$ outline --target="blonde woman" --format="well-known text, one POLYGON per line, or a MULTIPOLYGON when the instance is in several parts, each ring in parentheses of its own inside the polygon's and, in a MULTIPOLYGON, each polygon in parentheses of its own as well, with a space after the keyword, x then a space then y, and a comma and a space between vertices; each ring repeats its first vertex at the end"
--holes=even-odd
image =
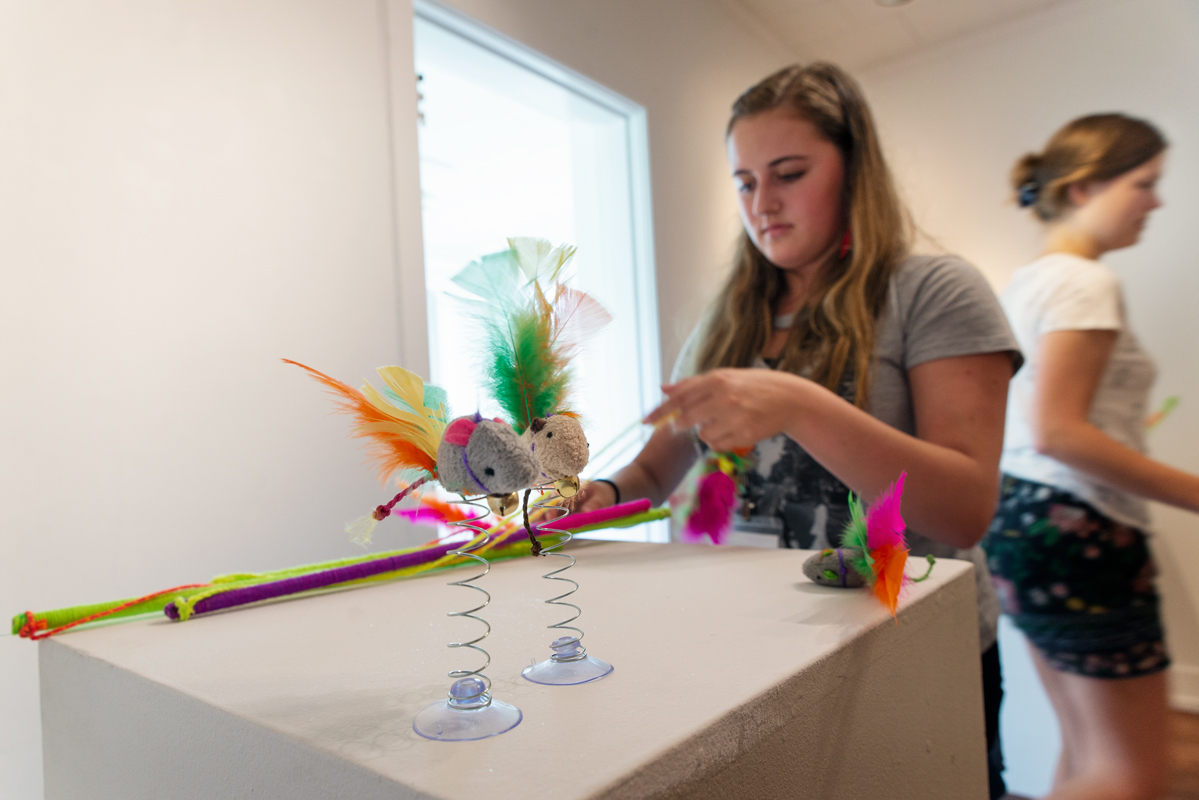
POLYGON ((846 498, 850 490, 869 499, 907 470, 903 507, 913 553, 972 559, 980 570, 980 631, 987 688, 988 737, 994 744, 992 794, 1003 794, 997 743, 999 678, 995 633, 998 610, 978 544, 995 511, 1007 385, 1020 354, 996 300, 980 273, 957 258, 909 256, 909 224, 881 152, 869 110, 855 82, 832 64, 781 69, 738 98, 727 131, 728 157, 743 224, 738 256, 710 311, 685 343, 664 403, 649 418, 656 421, 677 413, 674 424, 658 430, 633 462, 605 481, 591 482, 580 497, 585 509, 636 497, 663 503, 698 457, 697 441, 718 451, 755 446, 754 468, 746 478, 737 527, 776 537, 781 546, 815 548, 837 543, 847 517, 846 498))
POLYGON ((1098 260, 1104 253, 1136 244, 1149 214, 1160 205, 1156 190, 1167 142, 1151 124, 1122 115, 1104 114, 1078 118, 1055 133, 1041 153, 1026 155, 1014 168, 1012 180, 1020 201, 1046 228, 1045 254, 1016 272, 1000 299, 1029 362, 1011 384, 1000 508, 984 542, 1004 610, 1030 638, 1036 666, 1061 723, 1063 746, 1051 798, 1155 798, 1161 796, 1166 764, 1166 652, 1154 579, 1155 569, 1144 531, 1149 522, 1146 498, 1199 512, 1199 479, 1144 456, 1146 407, 1156 368, 1129 328, 1119 277, 1098 260))

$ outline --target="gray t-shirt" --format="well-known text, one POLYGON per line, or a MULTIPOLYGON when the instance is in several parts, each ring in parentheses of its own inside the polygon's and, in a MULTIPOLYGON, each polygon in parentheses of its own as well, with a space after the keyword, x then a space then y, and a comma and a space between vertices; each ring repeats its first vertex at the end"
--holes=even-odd
MULTIPOLYGON (((891 279, 887 299, 876 333, 875 369, 866 411, 896 429, 915 436, 915 421, 908 371, 919 364, 940 359, 995 352, 1011 352, 1014 372, 1023 363, 1018 346, 995 295, 981 274, 964 260, 949 256, 911 256, 902 263, 891 279)), ((780 546, 816 549, 837 545, 848 517, 848 488, 783 433, 757 444, 753 457, 755 466, 746 477, 736 527, 739 531, 778 535, 780 546)), ((985 650, 994 643, 999 609, 981 548, 959 549, 927 538, 909 529, 906 535, 912 556, 965 559, 975 564, 979 602, 981 646, 985 650)), ((675 365, 672 381, 694 375, 707 321, 701 321, 689 336, 675 365)), ((855 386, 853 374, 846 374, 838 394, 852 403, 855 386)))

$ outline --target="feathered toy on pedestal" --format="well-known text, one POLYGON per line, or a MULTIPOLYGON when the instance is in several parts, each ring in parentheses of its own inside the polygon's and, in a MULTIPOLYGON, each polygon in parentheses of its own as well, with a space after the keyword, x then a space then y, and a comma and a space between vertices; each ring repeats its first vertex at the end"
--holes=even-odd
POLYGON ((750 466, 749 457, 752 447, 730 452, 710 452, 697 466, 688 484, 694 487, 689 491, 672 497, 671 501, 682 520, 682 540, 692 542, 700 541, 706 536, 716 545, 723 545, 732 526, 738 503, 740 480, 750 466))
MULTIPOLYGON (((451 280, 474 297, 473 310, 484 331, 486 383, 492 395, 539 464, 539 488, 550 484, 567 503, 551 507, 544 498, 533 507, 561 514, 551 524, 564 527, 570 501, 580 488, 579 476, 590 460, 589 445, 579 417, 570 401, 571 361, 579 347, 612 319, 595 299, 566 285, 564 270, 576 251, 571 245, 553 245, 544 239, 510 238, 507 250, 488 255, 470 264, 451 280)), ((561 575, 575 564, 574 556, 558 551, 572 538, 565 528, 542 524, 542 530, 565 533, 564 540, 543 549, 529 522, 530 490, 525 490, 523 500, 524 517, 532 554, 566 559, 567 565, 544 574, 545 579, 570 584, 569 590, 544 602, 570 609, 574 614, 549 629, 569 633, 551 642, 552 657, 523 670, 521 675, 534 682, 558 685, 583 683, 610 675, 613 665, 589 655, 582 645, 583 631, 572 624, 581 614, 581 608, 565 600, 578 589, 578 582, 561 575)))
MULTIPOLYGON (((488 574, 491 563, 477 552, 491 544, 491 533, 477 522, 488 516, 487 508, 467 497, 505 498, 534 485, 539 474, 539 463, 507 422, 485 419, 479 414, 448 420, 444 391, 424 385, 419 376, 396 366, 377 369, 387 387, 381 392, 366 382, 360 391, 304 365, 289 361, 309 372, 338 398, 340 410, 355 418, 354 435, 370 440, 384 480, 393 475, 413 480, 388 503, 378 506, 373 513, 346 527, 358 542, 366 543, 378 522, 390 515, 395 505, 415 488, 434 480, 449 491, 461 494, 463 504, 476 505, 480 513, 453 523, 473 536, 469 542, 445 553, 447 557, 473 559, 483 571, 450 584, 479 592, 483 598, 478 606, 448 614, 473 620, 484 626, 482 632, 473 639, 448 643, 448 647, 475 650, 484 660, 476 669, 453 669, 448 675, 454 680, 446 699, 427 706, 413 721, 414 732, 428 738, 451 741, 471 740, 504 732, 518 725, 522 717, 518 708, 491 697, 491 680, 485 673, 492 656, 479 644, 490 635, 491 625, 477 614, 490 604, 491 594, 474 583, 488 574)), ((314 579, 297 578, 293 583, 307 587, 314 579)), ((358 574, 353 567, 345 574, 358 574)))
POLYGON ((395 366, 377 368, 386 386, 381 392, 367 382, 359 390, 303 364, 284 358, 284 362, 303 368, 337 398, 338 410, 356 419, 352 435, 370 441, 370 458, 377 464, 382 481, 392 478, 407 484, 387 503, 345 526, 355 543, 366 545, 378 523, 389 516, 396 504, 411 492, 430 482, 438 482, 448 491, 466 496, 488 495, 489 499, 504 498, 535 484, 540 470, 536 460, 509 425, 500 420, 484 419, 478 414, 450 419, 444 390, 425 384, 417 374, 395 366))
POLYGON ((925 580, 930 575, 935 559, 928 555, 929 570, 918 579, 907 578, 904 572, 908 554, 905 536, 906 526, 900 511, 905 476, 905 472, 864 511, 860 498, 850 494, 851 519, 843 534, 841 547, 822 550, 809 558, 803 568, 805 575, 814 582, 822 585, 846 588, 869 586, 873 594, 895 618, 900 590, 908 583, 925 580))
MULTIPOLYGON (((546 240, 522 237, 508 239, 509 248, 472 262, 451 280, 474 297, 473 312, 483 328, 485 380, 487 389, 539 463, 539 484, 551 484, 563 498, 570 498, 579 490, 579 476, 589 461, 589 446, 580 419, 569 401, 572 377, 570 363, 581 344, 612 320, 609 314, 594 298, 565 284, 564 270, 576 251, 569 245, 554 246, 546 240)), ((540 546, 530 533, 535 555, 540 546)), ((528 490, 524 499, 527 514, 528 490)))

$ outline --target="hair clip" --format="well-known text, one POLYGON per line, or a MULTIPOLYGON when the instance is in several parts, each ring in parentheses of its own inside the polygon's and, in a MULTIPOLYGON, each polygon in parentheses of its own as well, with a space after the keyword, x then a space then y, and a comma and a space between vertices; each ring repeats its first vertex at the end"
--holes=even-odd
POLYGON ((1041 187, 1039 182, 1035 179, 1031 179, 1020 185, 1017 196, 1020 208, 1026 208, 1034 205, 1037 200, 1041 187))

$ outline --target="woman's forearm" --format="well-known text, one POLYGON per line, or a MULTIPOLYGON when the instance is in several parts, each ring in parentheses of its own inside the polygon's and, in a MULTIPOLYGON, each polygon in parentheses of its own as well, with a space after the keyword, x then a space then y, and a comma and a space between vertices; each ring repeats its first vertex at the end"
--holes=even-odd
POLYGON ((866 499, 871 499, 907 471, 903 508, 905 519, 921 534, 957 547, 970 547, 982 538, 993 516, 998 493, 998 464, 1002 447, 1007 388, 1012 369, 1010 353, 1000 352, 934 359, 908 369, 916 437, 897 430, 812 381, 793 374, 759 369, 718 369, 663 388, 669 398, 649 416, 654 421, 676 418, 678 426, 697 426, 700 438, 719 451, 751 446, 780 432, 787 434, 828 471, 866 499))
POLYGON ((1193 511, 1199 511, 1199 478, 1155 461, 1113 439, 1090 422, 1091 410, 1117 338, 1114 330, 1062 330, 1045 334, 1041 340, 1035 396, 1030 415, 1037 451, 1113 487, 1193 511))
POLYGON ((823 466, 868 502, 894 481, 901 472, 907 471, 903 501, 903 515, 909 527, 932 539, 961 548, 972 547, 982 538, 993 516, 998 496, 997 456, 981 460, 945 446, 918 439, 884 423, 829 392, 813 393, 796 408, 794 420, 786 432, 823 466))
POLYGON ((666 425, 653 433, 645 446, 631 463, 610 477, 619 486, 622 501, 648 498, 655 507, 665 502, 684 477, 698 456, 697 449, 690 433, 686 431, 674 432, 666 425))
POLYGON ((1111 487, 1192 511, 1199 511, 1199 477, 1158 462, 1115 440, 1089 422, 1076 421, 1060 423, 1040 432, 1037 443, 1037 451, 1086 474, 1111 487))

